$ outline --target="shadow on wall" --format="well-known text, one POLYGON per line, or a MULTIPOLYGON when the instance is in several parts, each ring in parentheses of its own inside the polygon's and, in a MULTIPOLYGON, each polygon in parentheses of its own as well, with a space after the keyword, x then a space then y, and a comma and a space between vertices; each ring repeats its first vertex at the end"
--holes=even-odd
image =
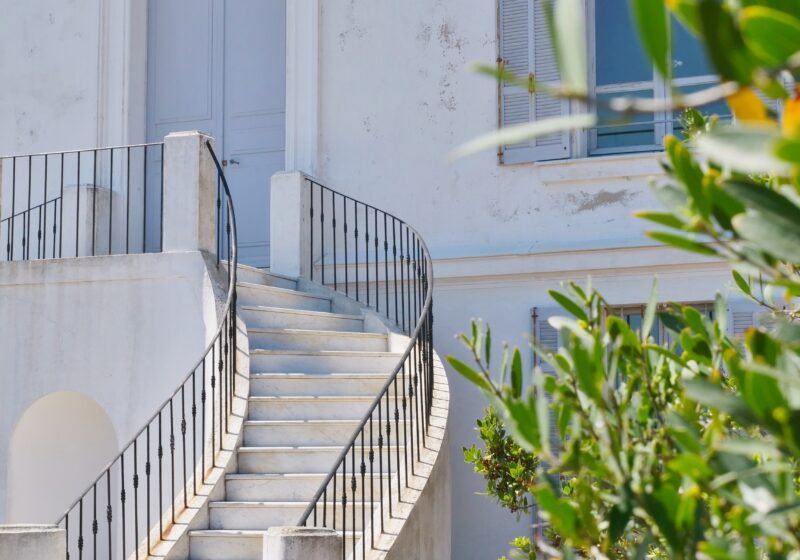
POLYGON ((44 396, 32 404, 21 416, 12 435, 9 447, 8 463, 6 523, 53 523, 94 479, 119 450, 117 437, 110 419, 102 407, 89 397, 75 392, 58 392, 44 396))

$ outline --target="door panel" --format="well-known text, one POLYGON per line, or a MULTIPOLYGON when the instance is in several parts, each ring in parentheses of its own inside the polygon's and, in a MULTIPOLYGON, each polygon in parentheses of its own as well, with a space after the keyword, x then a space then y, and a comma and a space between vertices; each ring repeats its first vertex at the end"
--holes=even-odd
POLYGON ((225 114, 224 118, 225 158, 229 161, 239 163, 228 165, 227 172, 239 221, 240 260, 258 266, 269 266, 269 180, 272 174, 284 167, 285 109, 285 0, 229 0, 225 6, 225 114))
POLYGON ((184 130, 200 130, 214 135, 221 158, 233 163, 226 166, 225 171, 233 195, 239 235, 241 262, 257 266, 269 266, 269 184, 271 175, 284 168, 285 104, 285 0, 150 0, 148 18, 148 140, 157 141, 170 132, 184 130))

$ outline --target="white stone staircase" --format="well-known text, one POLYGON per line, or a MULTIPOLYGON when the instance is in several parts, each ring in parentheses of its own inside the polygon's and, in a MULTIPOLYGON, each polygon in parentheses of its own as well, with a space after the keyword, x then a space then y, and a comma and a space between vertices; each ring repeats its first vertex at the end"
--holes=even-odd
MULTIPOLYGON (((208 529, 189 531, 189 549, 192 560, 261 560, 263 556, 263 535, 270 526, 295 525, 400 357, 388 351, 389 343, 387 333, 364 332, 365 322, 362 315, 334 313, 332 298, 298 291, 295 280, 241 266, 238 287, 240 316, 247 325, 250 350, 250 391, 241 447, 236 451, 235 469, 224 477, 225 499, 208 503, 208 529)), ((361 501, 357 500, 348 509, 349 516, 355 504, 357 530, 361 529, 361 501)), ((365 519, 370 523, 372 506, 365 501, 365 519)))

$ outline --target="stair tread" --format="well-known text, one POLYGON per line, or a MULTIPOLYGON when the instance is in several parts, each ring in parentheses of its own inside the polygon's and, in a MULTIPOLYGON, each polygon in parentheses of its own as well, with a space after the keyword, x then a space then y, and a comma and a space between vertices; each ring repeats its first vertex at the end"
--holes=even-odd
MULTIPOLYGON (((209 508, 230 507, 239 507, 243 508, 250 507, 304 507, 308 506, 309 500, 288 500, 266 501, 240 501, 212 501, 208 503, 209 508)), ((365 501, 364 505, 377 505, 381 502, 373 501, 374 502, 365 501)), ((327 502, 330 504, 334 503, 334 499, 327 502)), ((355 502, 360 505, 362 501, 355 502)), ((339 505, 338 501, 335 502, 339 505)))
POLYGON ((398 352, 380 351, 346 350, 302 350, 280 349, 276 350, 268 349, 252 349, 249 354, 273 355, 280 356, 284 355, 293 356, 333 356, 356 357, 395 357, 399 358, 404 355, 398 352))
POLYGON ((288 308, 270 306, 248 305, 243 305, 240 309, 259 311, 266 311, 275 313, 296 314, 315 316, 359 320, 363 320, 363 316, 359 315, 345 314, 323 311, 288 308))
POLYGON ((360 422, 360 420, 343 419, 289 419, 283 420, 279 419, 277 420, 246 420, 244 423, 245 426, 251 425, 258 426, 283 425, 302 425, 313 424, 317 425, 324 424, 356 424, 360 422))
POLYGON ((251 271, 267 275, 286 280, 295 281, 299 278, 290 276, 284 274, 271 271, 269 268, 260 268, 240 263, 237 263, 237 268, 251 271))
MULTIPOLYGON (((279 452, 285 453, 315 451, 339 451, 343 449, 345 445, 331 445, 329 446, 243 446, 239 447, 238 451, 248 453, 279 452)), ((390 446, 384 444, 383 449, 389 448, 394 449, 398 446, 394 445, 390 446)), ((399 446, 401 449, 405 446, 399 446)), ((277 474, 281 473, 273 473, 277 474)))
POLYGON ((222 537, 242 536, 243 537, 261 537, 268 531, 264 530, 254 530, 232 529, 198 529, 194 530, 191 530, 187 533, 191 536, 222 537))
POLYGON ((282 379, 287 378, 318 379, 322 377, 330 377, 350 379, 371 379, 384 378, 388 377, 389 373, 341 373, 337 372, 323 373, 284 372, 273 372, 269 373, 251 373, 251 380, 256 379, 282 379))
POLYGON ((299 479, 306 478, 318 478, 327 476, 328 472, 319 472, 317 473, 230 473, 226 475, 226 479, 235 480, 277 480, 289 478, 295 478, 299 479))
POLYGON ((354 400, 372 402, 376 396, 360 396, 338 395, 303 396, 287 395, 267 395, 265 396, 251 396, 247 398, 251 401, 269 402, 286 401, 352 401, 354 400))
POLYGON ((382 333, 377 333, 357 331, 343 331, 333 330, 311 329, 284 328, 258 327, 248 328, 248 333, 267 334, 294 334, 304 336, 337 336, 344 337, 365 338, 386 339, 388 334, 382 333))
POLYGON ((237 281, 237 287, 242 287, 280 294, 293 295, 327 301, 331 301, 330 297, 310 293, 292 289, 243 281, 237 281))

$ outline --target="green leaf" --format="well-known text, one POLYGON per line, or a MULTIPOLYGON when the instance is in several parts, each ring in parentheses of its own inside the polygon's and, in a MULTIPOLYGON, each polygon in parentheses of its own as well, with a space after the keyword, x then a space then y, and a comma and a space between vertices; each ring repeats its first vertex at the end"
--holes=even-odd
POLYGON ((696 36, 701 35, 699 13, 697 7, 697 0, 673 0, 667 4, 675 15, 686 28, 696 36))
POLYGON ((515 398, 520 398, 522 391, 522 366, 521 355, 519 349, 515 347, 513 354, 511 369, 511 377, 512 393, 515 398))
POLYGON ((591 114, 582 114, 530 122, 499 129, 474 139, 462 145, 451 152, 451 158, 457 159, 489 149, 495 150, 498 146, 521 143, 557 132, 594 127, 597 121, 596 115, 591 114))
POLYGON ((485 334, 485 350, 484 355, 487 366, 490 364, 491 358, 491 329, 487 326, 485 334))
POLYGON ((681 229, 687 224, 675 215, 670 213, 646 211, 640 211, 633 214, 636 218, 644 219, 664 226, 676 229, 681 229))
POLYGON ((747 426, 754 424, 757 420, 748 406, 741 398, 729 392, 724 391, 719 385, 714 384, 702 379, 690 379, 685 382, 685 388, 687 396, 692 400, 711 408, 729 415, 742 425, 747 426))
POLYGON ((668 80, 671 75, 670 34, 668 14, 665 2, 649 0, 631 0, 632 11, 639 31, 639 36, 648 55, 661 76, 668 80))
POLYGON ((534 491, 538 506, 543 510, 558 534, 565 538, 577 538, 578 513, 566 500, 559 500, 549 486, 542 485, 534 491))
POLYGON ((755 244, 762 250, 779 258, 796 263, 800 262, 800 223, 795 223, 772 216, 767 216, 759 212, 747 212, 749 213, 736 216, 733 220, 734 230, 745 239, 755 244))
POLYGON ((472 68, 475 72, 493 77, 507 84, 516 86, 531 93, 545 89, 547 87, 536 83, 532 76, 518 76, 506 69, 492 65, 482 64, 475 64, 472 68))
POLYGON ((471 367, 462 362, 453 356, 447 356, 447 361, 454 369, 468 380, 486 392, 493 392, 490 384, 482 375, 471 367))
POLYGON ((710 256, 715 256, 718 252, 707 245, 682 236, 656 231, 648 231, 645 235, 662 243, 684 250, 710 256))
POLYGON ((752 81, 754 64, 746 48, 742 37, 730 11, 726 5, 716 0, 700 0, 698 8, 701 31, 701 35, 706 42, 708 53, 713 65, 724 80, 730 80, 738 82, 743 85, 749 85, 752 81))
POLYGON ((732 195, 738 199, 746 206, 769 214, 773 214, 795 222, 800 223, 800 209, 789 199, 765 185, 742 180, 728 180, 723 183, 723 188, 732 195))
POLYGON ((657 307, 658 287, 658 283, 657 278, 654 278, 648 303, 644 315, 642 324, 641 337, 642 343, 645 343, 650 335, 653 326, 657 307))
POLYGON ((551 36, 554 44, 563 86, 575 95, 585 95, 588 91, 588 75, 586 57, 586 37, 584 17, 584 5, 583 0, 555 0, 555 4, 551 18, 551 36))
MULTIPOLYGON (((781 160, 787 162, 797 165, 800 164, 800 140, 792 138, 780 138, 774 144, 773 149, 775 156, 781 160)), ((787 114, 785 118, 789 118, 787 114)))
POLYGON ((507 416, 507 420, 506 425, 513 437, 522 447, 531 452, 535 452, 541 449, 543 435, 539 427, 537 411, 534 403, 508 399, 503 402, 507 416))
POLYGON ((771 174, 788 175, 792 169, 790 164, 776 156, 775 151, 780 139, 779 133, 770 129, 744 126, 735 128, 729 127, 723 127, 711 132, 700 135, 696 140, 699 151, 710 160, 718 164, 749 174, 771 174))
POLYGON ((719 328, 719 332, 723 337, 727 331, 727 307, 726 302, 721 293, 717 292, 715 295, 714 306, 714 318, 719 328))
POLYGON ((588 321, 588 317, 583 309, 576 303, 564 295, 554 290, 548 290, 549 295, 566 310, 578 319, 588 321))
POLYGON ((778 68, 784 66, 791 57, 800 50, 800 20, 786 13, 762 6, 751 6, 740 11, 740 24, 743 37, 749 49, 768 65, 778 68))
POLYGON ((674 173, 686 188, 697 209, 704 218, 708 218, 711 208, 711 203, 703 189, 703 172, 691 153, 685 145, 673 136, 666 136, 665 145, 674 173))
POLYGON ((736 270, 732 270, 732 275, 736 284, 740 290, 744 293, 749 296, 751 295, 751 288, 748 281, 745 280, 736 270))

